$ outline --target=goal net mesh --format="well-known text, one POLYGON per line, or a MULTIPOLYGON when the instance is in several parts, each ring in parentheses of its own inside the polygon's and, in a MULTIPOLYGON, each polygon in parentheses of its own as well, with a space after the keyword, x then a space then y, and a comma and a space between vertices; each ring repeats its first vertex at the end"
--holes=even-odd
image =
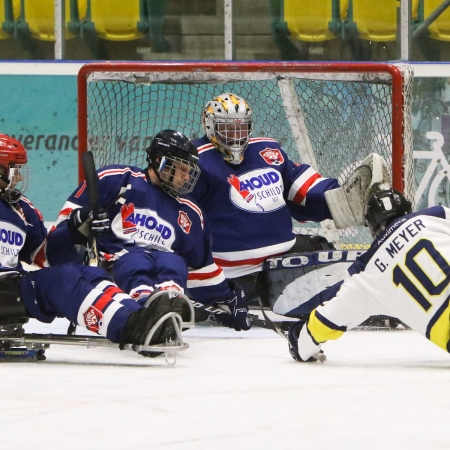
MULTIPOLYGON (((403 149, 402 170, 393 173, 393 179, 401 177, 407 197, 414 199, 411 117, 411 90, 412 70, 407 66, 400 66, 402 70, 402 104, 393 106, 393 79, 389 73, 368 72, 362 73, 343 72, 331 73, 258 73, 250 72, 228 73, 181 72, 171 73, 145 71, 145 65, 142 70, 129 72, 99 71, 90 73, 86 78, 87 118, 79 124, 87 130, 87 149, 93 152, 97 167, 113 164, 122 164, 147 167, 145 148, 149 145, 154 134, 164 129, 174 129, 192 138, 202 137, 201 114, 205 104, 212 98, 225 92, 232 92, 246 99, 253 110, 254 137, 264 136, 276 139, 294 162, 310 164, 324 176, 337 178, 342 183, 360 161, 373 152, 381 154, 391 168, 393 157, 393 128, 395 108, 401 108, 401 128, 403 149)), ((332 221, 326 221, 321 224, 293 222, 294 230, 299 233, 322 234, 341 248, 365 248, 371 241, 369 230, 361 226, 337 231, 332 221)))

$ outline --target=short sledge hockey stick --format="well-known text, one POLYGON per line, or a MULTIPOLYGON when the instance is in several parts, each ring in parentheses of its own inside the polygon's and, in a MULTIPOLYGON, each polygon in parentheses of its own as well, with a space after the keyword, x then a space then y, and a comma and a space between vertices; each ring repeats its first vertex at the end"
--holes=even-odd
MULTIPOLYGON (((95 167, 94 157, 92 151, 88 151, 82 154, 82 161, 85 178, 89 206, 93 212, 97 211, 99 208, 99 201, 98 178, 95 167)), ((96 243, 96 240, 93 236, 89 235, 88 240, 85 259, 85 265, 98 266, 99 261, 96 243)))
MULTIPOLYGON (((82 154, 82 163, 83 167, 88 198, 88 204, 92 211, 97 211, 99 207, 98 177, 96 172, 93 154, 90 150, 82 154)), ((84 261, 84 265, 94 266, 98 266, 99 261, 96 243, 96 239, 89 234, 84 261)), ((68 335, 75 335, 77 325, 73 322, 70 322, 67 332, 68 335)))

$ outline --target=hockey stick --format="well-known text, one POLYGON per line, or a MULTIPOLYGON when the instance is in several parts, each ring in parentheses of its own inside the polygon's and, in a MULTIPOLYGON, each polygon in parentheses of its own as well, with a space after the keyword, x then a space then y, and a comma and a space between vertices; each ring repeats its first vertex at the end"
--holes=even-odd
POLYGON ((272 329, 275 332, 280 336, 287 340, 288 340, 287 329, 285 332, 283 329, 283 322, 281 322, 280 326, 278 325, 269 318, 264 310, 264 308, 261 299, 259 299, 259 303, 263 316, 265 320, 264 327, 272 329))
MULTIPOLYGON (((272 321, 266 314, 261 304, 261 308, 264 318, 265 319, 261 319, 253 314, 249 314, 249 318, 251 323, 253 327, 258 328, 270 329, 278 334, 287 340, 287 332, 290 326, 294 321, 290 320, 276 321, 272 321)), ((205 312, 209 314, 208 319, 215 323, 217 323, 214 319, 210 319, 217 314, 229 314, 229 312, 217 306, 211 305, 205 305, 199 302, 192 301, 192 303, 195 311, 201 312, 205 312)))
MULTIPOLYGON (((96 172, 93 154, 90 150, 82 154, 82 161, 85 178, 89 206, 93 212, 97 211, 99 207, 98 177, 96 172)), ((98 266, 98 255, 96 243, 96 239, 89 234, 85 257, 85 265, 98 266)))
MULTIPOLYGON (((99 207, 98 177, 96 172, 94 159, 91 151, 88 151, 82 154, 82 163, 85 176, 86 187, 88 196, 88 204, 92 211, 97 211, 99 207)), ((91 266, 98 266, 99 261, 96 243, 96 239, 89 234, 85 253, 84 264, 91 266)), ((75 335, 77 325, 73 322, 70 322, 67 332, 68 335, 75 335)))

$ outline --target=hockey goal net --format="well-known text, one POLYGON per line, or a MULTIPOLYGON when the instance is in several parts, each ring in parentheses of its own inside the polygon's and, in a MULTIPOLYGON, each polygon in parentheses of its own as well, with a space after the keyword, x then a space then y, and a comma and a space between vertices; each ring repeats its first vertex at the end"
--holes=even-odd
MULTIPOLYGON (((224 92, 232 92, 246 99, 253 109, 254 127, 253 137, 264 136, 275 138, 295 162, 310 164, 324 176, 337 178, 342 182, 364 157, 373 152, 383 155, 392 170, 393 187, 405 193, 409 199, 414 199, 414 184, 411 119, 411 89, 413 73, 409 65, 381 63, 333 63, 271 62, 243 63, 239 62, 197 63, 172 62, 164 63, 119 63, 89 63, 81 68, 78 78, 79 124, 79 179, 83 179, 81 155, 86 149, 93 152, 97 167, 112 164, 125 164, 146 167, 145 150, 154 134, 164 129, 174 129, 192 138, 203 136, 201 113, 207 101, 224 92)), ((321 224, 294 224, 295 232, 322 234, 341 248, 365 248, 371 239, 367 229, 359 227, 336 231, 332 221, 326 221, 321 224)))

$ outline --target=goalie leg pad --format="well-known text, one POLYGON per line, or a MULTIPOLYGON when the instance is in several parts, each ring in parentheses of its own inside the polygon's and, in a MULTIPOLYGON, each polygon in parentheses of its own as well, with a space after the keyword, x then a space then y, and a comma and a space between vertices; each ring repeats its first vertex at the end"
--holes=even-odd
POLYGON ((263 265, 263 271, 258 273, 257 284, 258 293, 261 299, 265 301, 266 306, 270 305, 275 313, 301 319, 303 314, 309 314, 311 310, 332 297, 346 275, 348 267, 365 251, 353 250, 329 250, 325 251, 306 252, 283 255, 267 259, 263 265))
POLYGON ((333 295, 338 283, 342 281, 351 262, 338 262, 330 264, 312 265, 304 267, 289 267, 259 272, 256 284, 257 292, 265 306, 270 306, 273 312, 289 317, 302 319, 306 319, 311 311, 325 301, 329 300, 333 295))
POLYGON ((336 226, 339 229, 362 225, 364 224, 364 213, 369 198, 375 192, 389 188, 391 184, 391 177, 388 166, 383 158, 376 154, 372 154, 365 158, 362 162, 351 174, 339 188, 325 192, 325 198, 336 226))

